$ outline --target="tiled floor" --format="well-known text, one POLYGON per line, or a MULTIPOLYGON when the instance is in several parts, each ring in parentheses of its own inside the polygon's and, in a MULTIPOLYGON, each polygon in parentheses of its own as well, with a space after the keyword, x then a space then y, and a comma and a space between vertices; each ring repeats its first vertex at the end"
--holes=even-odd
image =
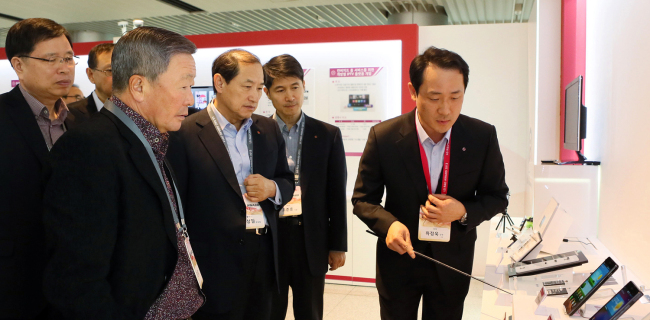
MULTIPOLYGON (((325 288, 324 303, 324 320, 353 320, 380 319, 379 303, 377 290, 373 287, 366 287, 330 284, 326 284, 325 288)), ((470 289, 466 299, 463 319, 479 319, 483 287, 481 283, 474 281, 470 284, 470 289)), ((294 320, 292 307, 288 308, 286 320, 294 320)), ((292 303, 292 297, 290 292, 289 303, 290 307, 292 303)))

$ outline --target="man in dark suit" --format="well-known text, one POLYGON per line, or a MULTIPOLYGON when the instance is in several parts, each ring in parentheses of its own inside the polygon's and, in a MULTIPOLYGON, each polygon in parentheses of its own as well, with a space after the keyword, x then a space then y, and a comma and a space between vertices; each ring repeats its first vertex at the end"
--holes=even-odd
POLYGON ((305 115, 301 110, 304 99, 304 73, 301 65, 293 56, 284 54, 273 58, 264 65, 265 77, 265 92, 275 108, 277 112, 272 116, 278 123, 286 144, 288 166, 293 171, 296 185, 293 198, 281 211, 278 225, 279 251, 279 279, 280 293, 273 296, 272 320, 284 320, 286 316, 289 285, 292 289, 294 315, 296 319, 305 319, 318 320, 323 318, 323 299, 325 276, 329 262, 330 270, 335 270, 344 265, 347 241, 346 182, 347 177, 345 153, 340 129, 305 115))
POLYGON ((460 114, 470 69, 460 56, 447 50, 431 47, 411 62, 409 90, 418 107, 414 111, 384 122, 372 128, 361 160, 353 197, 354 213, 381 237, 377 243, 377 287, 379 292, 382 319, 416 319, 421 297, 423 306, 423 319, 462 319, 464 300, 469 288, 469 278, 421 258, 415 259, 414 249, 464 272, 471 274, 477 226, 506 208, 508 187, 505 182, 505 170, 494 126, 460 114), (385 206, 380 205, 385 187, 387 195, 385 206))
POLYGON ((0 319, 44 319, 46 305, 42 290, 42 276, 45 265, 45 234, 43 228, 43 209, 42 202, 43 190, 49 170, 49 150, 64 132, 75 126, 75 117, 69 112, 61 97, 66 94, 74 81, 75 65, 70 37, 66 29, 52 20, 35 18, 23 20, 13 25, 7 33, 6 48, 8 58, 21 83, 9 92, 0 95, 0 187, 0 216, 6 228, 0 235, 0 319))
POLYGON ((54 319, 187 319, 203 304, 204 298, 200 290, 201 281, 200 272, 192 263, 193 257, 188 236, 193 231, 185 227, 183 207, 175 187, 174 175, 164 160, 168 142, 168 132, 178 130, 193 100, 191 86, 197 73, 192 55, 196 50, 195 45, 179 34, 159 28, 140 27, 124 35, 115 47, 115 93, 98 114, 65 135, 52 151, 52 175, 46 187, 44 199, 45 209, 44 219, 50 259, 45 270, 44 283, 45 296, 52 306, 54 319))
POLYGON ((204 291, 209 298, 204 306, 192 317, 196 320, 213 319, 269 319, 271 307, 271 293, 278 290, 276 283, 278 264, 277 222, 278 212, 291 198, 294 188, 293 175, 287 166, 284 141, 275 120, 253 114, 261 97, 263 85, 263 73, 261 64, 256 56, 244 50, 229 50, 214 61, 212 71, 216 96, 207 108, 186 118, 178 134, 172 140, 168 157, 177 175, 182 199, 186 205, 188 227, 193 231, 194 249, 205 279, 204 291))
POLYGON ((112 93, 112 75, 111 60, 114 44, 110 43, 103 43, 92 48, 88 56, 88 67, 86 70, 86 74, 91 83, 95 84, 95 90, 87 97, 79 101, 70 104, 69 109, 78 111, 85 119, 91 115, 98 112, 103 106, 107 99, 111 97, 112 93))

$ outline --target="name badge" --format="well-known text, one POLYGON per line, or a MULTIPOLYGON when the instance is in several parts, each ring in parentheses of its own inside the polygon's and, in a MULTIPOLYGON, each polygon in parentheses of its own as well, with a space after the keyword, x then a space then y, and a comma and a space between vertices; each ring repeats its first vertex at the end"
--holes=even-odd
POLYGON ((184 242, 189 260, 191 264, 196 278, 200 289, 201 287, 202 289, 203 279, 203 278, 199 269, 193 250, 191 246, 190 241, 188 236, 184 236, 184 242))
POLYGON ((244 195, 244 199, 246 206, 246 229, 252 229, 263 228, 265 227, 264 218, 264 213, 259 203, 257 202, 253 202, 249 200, 244 195))
POLYGON ((280 217, 294 216, 301 215, 302 213, 301 190, 301 186, 296 186, 294 192, 292 199, 288 202, 280 212, 280 217))
POLYGON ((450 242, 451 227, 451 223, 437 223, 429 221, 421 217, 419 218, 418 239, 422 241, 450 242))

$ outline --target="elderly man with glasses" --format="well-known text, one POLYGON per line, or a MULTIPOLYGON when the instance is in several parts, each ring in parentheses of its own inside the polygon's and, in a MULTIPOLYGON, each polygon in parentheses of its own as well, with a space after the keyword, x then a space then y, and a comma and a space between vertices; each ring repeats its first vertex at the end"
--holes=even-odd
POLYGON ((103 107, 105 102, 112 94, 112 74, 111 61, 114 44, 110 43, 103 43, 92 48, 88 56, 88 67, 86 70, 86 74, 91 83, 95 84, 95 90, 89 96, 69 105, 69 109, 78 111, 86 118, 93 114, 98 112, 103 107))
POLYGON ((75 125, 74 117, 69 111, 61 97, 67 94, 74 80, 76 62, 69 34, 64 27, 49 19, 32 18, 20 21, 9 29, 6 39, 6 54, 20 82, 14 89, 0 96, 0 169, 0 219, 4 227, 0 235, 0 319, 44 319, 46 312, 46 304, 42 289, 42 277, 46 258, 42 200, 48 169, 49 151, 63 133, 75 125))

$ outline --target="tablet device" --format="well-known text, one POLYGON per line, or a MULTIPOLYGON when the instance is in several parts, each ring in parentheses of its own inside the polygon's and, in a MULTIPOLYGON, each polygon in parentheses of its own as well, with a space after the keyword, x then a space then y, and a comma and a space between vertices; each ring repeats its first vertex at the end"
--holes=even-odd
POLYGON ((586 301, 597 291, 614 272, 618 269, 618 266, 609 256, 575 291, 564 303, 566 313, 570 316, 577 312, 586 301))
POLYGON ((597 312, 589 320, 613 320, 617 319, 621 316, 643 295, 633 282, 629 282, 597 312))

